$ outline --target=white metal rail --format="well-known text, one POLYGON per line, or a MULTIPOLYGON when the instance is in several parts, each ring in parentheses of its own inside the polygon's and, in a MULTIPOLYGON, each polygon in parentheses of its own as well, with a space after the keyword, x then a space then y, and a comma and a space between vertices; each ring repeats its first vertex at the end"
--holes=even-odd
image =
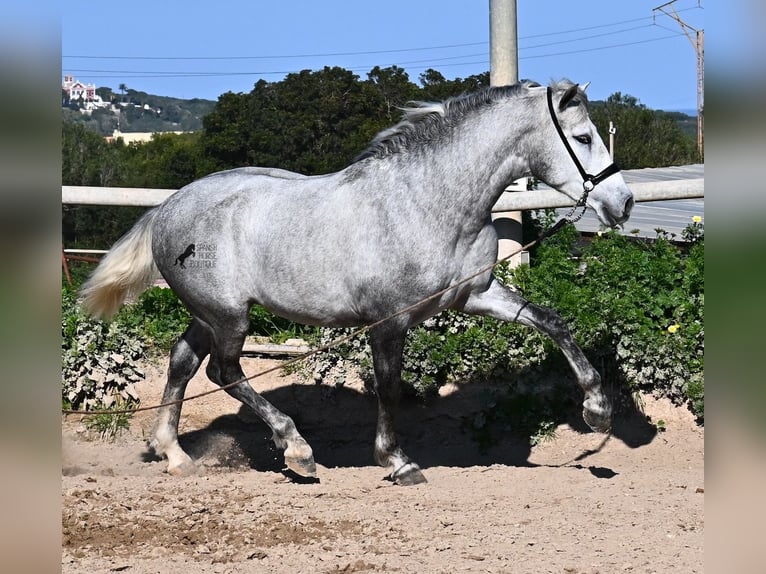
MULTIPOLYGON (((112 206, 126 206, 149 207, 158 205, 178 190, 162 189, 107 187, 62 186, 62 204, 69 204, 112 206)), ((657 201, 700 198, 704 198, 704 178, 663 181, 637 182, 628 184, 632 191, 636 202, 657 201)), ((538 209, 570 207, 575 201, 563 194, 554 190, 545 189, 541 190, 504 193, 494 207, 492 212, 516 211, 538 209)))

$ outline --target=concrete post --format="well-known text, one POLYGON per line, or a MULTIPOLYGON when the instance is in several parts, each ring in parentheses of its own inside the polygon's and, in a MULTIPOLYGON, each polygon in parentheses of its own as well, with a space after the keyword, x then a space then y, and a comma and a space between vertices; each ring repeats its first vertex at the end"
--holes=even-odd
MULTIPOLYGON (((493 87, 513 84, 518 82, 517 0, 490 0, 490 83, 493 87)), ((492 218, 498 234, 499 244, 498 258, 502 258, 519 249, 522 244, 522 217, 520 211, 492 213, 492 218)), ((520 190, 525 192, 527 188, 526 178, 509 186, 508 191, 520 190)), ((512 266, 518 265, 521 260, 521 254, 517 254, 509 260, 512 266)))

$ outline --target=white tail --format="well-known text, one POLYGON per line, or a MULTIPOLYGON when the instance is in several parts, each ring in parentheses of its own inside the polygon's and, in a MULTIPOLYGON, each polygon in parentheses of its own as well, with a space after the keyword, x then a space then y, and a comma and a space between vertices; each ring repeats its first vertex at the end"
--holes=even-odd
POLYGON ((85 311, 98 318, 109 318, 116 313, 127 298, 140 295, 152 282, 158 274, 152 255, 152 223, 157 210, 151 210, 144 215, 129 232, 117 241, 82 287, 80 291, 80 302, 85 311))

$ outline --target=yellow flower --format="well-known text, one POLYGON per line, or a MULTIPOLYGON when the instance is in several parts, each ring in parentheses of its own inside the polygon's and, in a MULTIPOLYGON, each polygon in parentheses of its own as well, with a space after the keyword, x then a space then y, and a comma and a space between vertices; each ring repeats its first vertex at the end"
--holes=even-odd
POLYGON ((677 332, 680 327, 680 325, 678 324, 672 324, 674 325, 670 325, 667 329, 668 332, 672 334, 677 332))
POLYGON ((694 223, 701 223, 702 219, 702 217, 698 215, 694 215, 692 219, 694 223))

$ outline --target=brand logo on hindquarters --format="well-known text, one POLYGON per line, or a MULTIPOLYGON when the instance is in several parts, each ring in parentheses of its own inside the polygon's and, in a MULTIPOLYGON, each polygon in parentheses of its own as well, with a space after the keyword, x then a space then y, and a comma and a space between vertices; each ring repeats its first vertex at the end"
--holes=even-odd
POLYGON ((196 257, 195 244, 189 244, 184 251, 175 259, 174 266, 179 264, 181 268, 186 268, 185 263, 186 259, 191 256, 196 257))
POLYGON ((194 243, 188 245, 184 251, 176 259, 174 265, 179 265, 184 269, 203 269, 208 270, 216 267, 217 253, 217 244, 213 243, 194 243), (189 261, 189 257, 194 258, 189 261))

